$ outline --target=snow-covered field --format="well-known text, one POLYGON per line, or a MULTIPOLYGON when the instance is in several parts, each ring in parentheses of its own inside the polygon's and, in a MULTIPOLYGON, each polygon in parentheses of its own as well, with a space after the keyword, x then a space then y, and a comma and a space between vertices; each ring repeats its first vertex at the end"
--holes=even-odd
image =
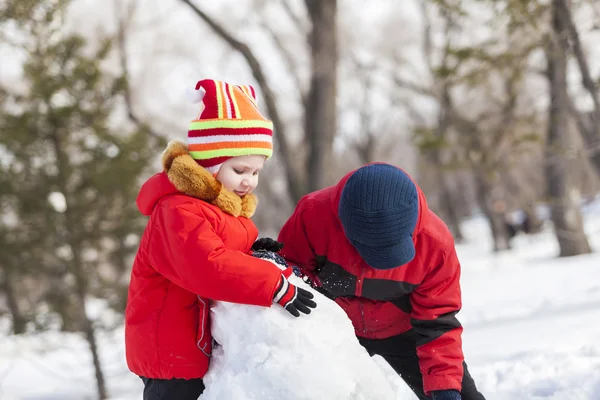
MULTIPOLYGON (((464 228, 468 241, 457 248, 463 267, 462 281, 464 306, 459 317, 464 326, 464 349, 471 373, 488 400, 522 400, 543 399, 566 400, 600 400, 600 266, 600 205, 585 208, 586 230, 598 254, 557 260, 557 246, 550 231, 532 237, 518 236, 513 251, 498 255, 491 255, 486 223, 478 217, 464 223, 464 228)), ((86 345, 81 336, 46 333, 32 337, 1 336, 0 341, 0 400, 73 400, 94 399, 95 386, 86 345)), ((100 341, 105 372, 112 400, 141 399, 142 381, 128 372, 124 359, 122 329, 110 334, 103 334, 100 341)), ((401 386, 399 398, 411 399, 407 388, 401 386)))

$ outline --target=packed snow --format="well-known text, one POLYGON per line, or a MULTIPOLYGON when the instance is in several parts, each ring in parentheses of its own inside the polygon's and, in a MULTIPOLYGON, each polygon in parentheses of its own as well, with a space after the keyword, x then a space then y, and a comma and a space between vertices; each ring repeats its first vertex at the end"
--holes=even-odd
MULTIPOLYGON (((200 398, 204 400, 277 400, 281 399, 294 400, 328 399, 335 400, 400 400, 383 370, 358 342, 351 323, 342 309, 320 293, 315 292, 315 300, 319 306, 309 314, 296 318, 280 307, 266 308, 219 302, 212 309, 212 333, 219 346, 214 350, 211 367, 205 379, 207 389, 200 398), (337 329, 322 329, 333 326, 337 329)), ((310 290, 309 286, 293 274, 289 279, 294 285, 310 290)), ((284 261, 278 264, 285 268, 284 261)))
MULTIPOLYGON (((490 400, 600 400, 600 267, 600 253, 563 259, 556 258, 558 248, 550 228, 537 235, 515 237, 513 250, 499 254, 492 254, 487 223, 481 218, 474 218, 462 224, 468 241, 457 246, 462 266, 463 309, 458 316, 464 326, 463 343, 469 369, 482 393, 490 400)), ((370 377, 356 375, 358 367, 381 381, 382 372, 389 380, 381 384, 383 393, 392 385, 397 399, 415 399, 410 391, 379 357, 370 359, 360 352, 348 331, 349 323, 338 310, 332 309, 319 297, 319 306, 310 316, 293 319, 280 308, 244 310, 223 303, 215 306, 213 331, 223 347, 217 350, 207 384, 212 385, 200 399, 220 399, 218 392, 228 385, 229 395, 237 388, 260 397, 266 383, 279 382, 283 399, 294 389, 298 398, 336 398, 336 394, 301 397, 312 387, 319 387, 326 378, 330 386, 351 390, 370 377), (300 367, 312 366, 309 372, 302 371, 307 381, 296 379, 300 367), (273 368, 259 364, 267 357, 273 368), (319 324, 309 324, 309 317, 319 324), (243 351, 245 357, 235 357, 243 351)), ((2 336, 0 350, 0 400, 71 400, 94 399, 95 383, 87 345, 81 335, 47 332, 38 335, 2 336)), ((142 381, 127 370, 124 357, 123 330, 100 333, 102 360, 112 400, 141 399, 142 381)), ((600 204, 584 208, 587 233, 595 250, 600 251, 600 204)), ((3 320, 0 330, 7 332, 8 324, 3 320)))

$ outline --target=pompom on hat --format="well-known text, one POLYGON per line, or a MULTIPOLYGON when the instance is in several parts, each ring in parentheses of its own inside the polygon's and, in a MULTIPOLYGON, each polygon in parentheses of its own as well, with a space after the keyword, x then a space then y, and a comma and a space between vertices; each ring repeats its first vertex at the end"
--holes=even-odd
POLYGON ((191 121, 188 131, 188 150, 193 159, 200 165, 213 173, 218 172, 221 164, 232 157, 250 155, 263 155, 268 158, 272 157, 273 147, 272 141, 273 129, 273 123, 261 114, 257 105, 256 93, 253 87, 249 85, 235 85, 216 80, 205 79, 197 82, 194 90, 187 93, 189 100, 195 103, 201 103, 201 108, 197 118, 191 121))

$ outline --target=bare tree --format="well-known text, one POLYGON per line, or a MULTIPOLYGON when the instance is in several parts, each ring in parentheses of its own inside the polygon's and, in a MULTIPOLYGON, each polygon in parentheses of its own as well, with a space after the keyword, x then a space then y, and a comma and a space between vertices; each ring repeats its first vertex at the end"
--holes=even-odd
MULTIPOLYGON (((422 153, 427 154, 431 164, 436 165, 443 161, 444 152, 451 157, 448 163, 456 168, 471 170, 474 180, 476 199, 490 223, 495 251, 510 248, 509 235, 506 218, 508 195, 500 178, 502 171, 512 167, 513 154, 519 154, 522 146, 536 139, 536 112, 521 106, 520 99, 524 93, 523 82, 529 56, 539 45, 534 36, 523 40, 523 23, 508 12, 509 22, 492 40, 460 46, 449 41, 453 32, 461 29, 457 21, 467 19, 469 15, 458 2, 435 1, 440 13, 447 25, 445 35, 447 42, 441 56, 442 62, 438 66, 430 67, 436 80, 434 90, 426 90, 414 84, 408 85, 398 79, 400 86, 422 94, 429 93, 437 101, 439 109, 437 126, 433 129, 425 129, 420 137, 422 153), (467 100, 454 95, 467 89, 474 99, 467 100)), ((424 53, 426 61, 431 65, 431 45, 427 45, 430 33, 426 28, 424 53)), ((442 175, 436 179, 441 182, 448 181, 442 175)))
MULTIPOLYGON (((376 66, 370 63, 363 63, 355 57, 352 61, 353 67, 353 73, 361 89, 361 96, 349 99, 351 103, 348 108, 348 112, 353 114, 358 118, 358 123, 355 129, 350 132, 345 132, 345 139, 356 152, 360 163, 365 164, 375 161, 376 156, 377 134, 376 129, 381 128, 378 123, 382 121, 382 113, 376 111, 372 105, 372 97, 375 89, 374 72, 376 66)), ((386 110, 388 114, 392 110, 386 110)))
POLYGON ((552 219, 560 249, 560 257, 577 255, 592 252, 584 231, 579 207, 580 196, 577 195, 578 191, 569 181, 568 174, 568 160, 564 154, 570 142, 569 119, 569 102, 567 88, 567 78, 568 27, 561 15, 562 5, 560 0, 552 0, 551 36, 548 41, 546 50, 547 62, 547 71, 550 93, 548 135, 546 149, 549 162, 546 167, 547 188, 552 208, 552 219))
POLYGON ((166 144, 165 138, 159 134, 150 126, 142 121, 136 114, 134 108, 134 104, 132 91, 130 87, 130 80, 128 56, 126 49, 127 35, 128 29, 135 15, 137 3, 133 2, 128 4, 126 10, 120 10, 121 2, 114 0, 113 6, 117 23, 116 44, 116 48, 118 52, 120 67, 121 67, 122 81, 125 86, 124 95, 125 104, 128 117, 138 128, 146 130, 149 134, 160 142, 166 144))
POLYGON ((25 332, 27 320, 21 311, 18 303, 17 291, 14 286, 16 281, 15 277, 10 275, 11 270, 5 267, 0 269, 0 271, 4 272, 0 278, 0 291, 5 295, 8 308, 12 321, 12 330, 14 334, 20 334, 25 332))
POLYGON ((444 163, 444 152, 449 151, 444 145, 448 141, 447 137, 451 128, 451 120, 450 115, 453 106, 450 92, 451 83, 448 77, 435 73, 436 70, 449 70, 449 52, 451 47, 452 29, 453 23, 449 15, 445 15, 445 35, 446 39, 441 62, 439 67, 435 66, 433 60, 433 47, 431 35, 431 23, 426 3, 422 0, 421 9, 424 22, 423 39, 423 52, 428 67, 435 79, 436 92, 438 92, 438 111, 437 122, 433 132, 433 136, 438 145, 422 150, 425 157, 434 168, 436 185, 439 189, 439 207, 443 217, 457 242, 462 241, 464 237, 460 225, 455 198, 449 186, 449 181, 444 163))
POLYGON ((483 44, 479 47, 458 47, 452 41, 453 34, 460 28, 455 21, 457 11, 445 5, 440 9, 445 25, 444 31, 446 40, 438 66, 433 63, 433 48, 426 4, 421 3, 425 24, 423 53, 434 80, 432 89, 428 89, 398 78, 395 83, 400 87, 430 96, 437 101, 438 112, 436 125, 431 129, 422 128, 417 136, 417 143, 422 154, 435 171, 434 177, 440 194, 440 210, 459 241, 462 236, 458 219, 457 205, 449 185, 448 167, 471 169, 474 179, 476 198, 481 209, 489 220, 496 251, 508 249, 510 244, 505 218, 505 208, 498 208, 503 196, 497 177, 498 171, 506 166, 506 156, 520 142, 514 130, 519 80, 522 68, 520 64, 527 54, 508 57, 504 51, 486 51, 483 44), (489 106, 478 112, 468 109, 467 104, 456 104, 452 92, 465 87, 483 93, 488 100, 489 106), (498 99, 489 99, 496 86, 502 87, 502 97, 498 99))
POLYGON ((581 76, 582 84, 592 100, 593 106, 593 110, 590 114, 591 118, 584 120, 584 117, 571 105, 572 114, 577 120, 578 128, 584 140, 586 146, 589 150, 588 155, 597 172, 600 176, 600 152, 598 148, 600 145, 600 100, 598 90, 598 84, 591 74, 588 61, 582 46, 579 33, 575 24, 571 11, 570 1, 564 0, 560 0, 555 5, 558 15, 565 30, 565 34, 568 38, 568 42, 575 56, 581 76))
POLYGON ((309 148, 308 163, 308 181, 307 188, 309 192, 325 187, 327 174, 331 167, 330 163, 332 151, 333 140, 336 134, 337 122, 336 96, 337 90, 337 61, 338 57, 337 40, 337 25, 336 21, 337 9, 337 0, 305 0, 306 5, 312 26, 308 41, 311 49, 311 73, 310 84, 305 111, 305 133, 309 148))

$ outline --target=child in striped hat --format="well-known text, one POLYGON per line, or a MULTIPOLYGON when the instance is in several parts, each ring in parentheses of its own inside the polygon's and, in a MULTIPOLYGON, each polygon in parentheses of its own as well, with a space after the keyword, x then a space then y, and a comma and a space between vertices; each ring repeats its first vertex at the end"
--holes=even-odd
POLYGON ((204 80, 197 83, 195 90, 191 95, 192 101, 201 102, 201 108, 198 117, 190 123, 188 134, 188 147, 190 155, 197 163, 216 175, 216 179, 228 189, 241 196, 251 192, 257 185, 259 172, 266 160, 272 156, 272 122, 263 117, 257 107, 255 89, 250 85, 232 85, 222 81, 204 80))
POLYGON ((196 400, 204 390, 203 376, 207 373, 212 347, 209 304, 212 300, 268 307, 275 302, 293 315, 308 314, 316 305, 310 292, 295 286, 288 281, 290 271, 283 271, 271 262, 251 256, 251 250, 272 250, 269 246, 279 243, 263 239, 256 242, 258 231, 251 218, 258 202, 252 192, 257 187, 259 172, 272 153, 272 122, 263 117, 257 107, 255 91, 251 86, 240 86, 214 80, 201 80, 196 85, 192 99, 200 104, 200 114, 191 122, 188 132, 188 144, 176 141, 170 142, 162 157, 164 171, 153 176, 143 185, 137 199, 138 210, 150 217, 135 258, 130 282, 126 315, 126 355, 129 368, 145 382, 144 399, 165 399, 196 400))

